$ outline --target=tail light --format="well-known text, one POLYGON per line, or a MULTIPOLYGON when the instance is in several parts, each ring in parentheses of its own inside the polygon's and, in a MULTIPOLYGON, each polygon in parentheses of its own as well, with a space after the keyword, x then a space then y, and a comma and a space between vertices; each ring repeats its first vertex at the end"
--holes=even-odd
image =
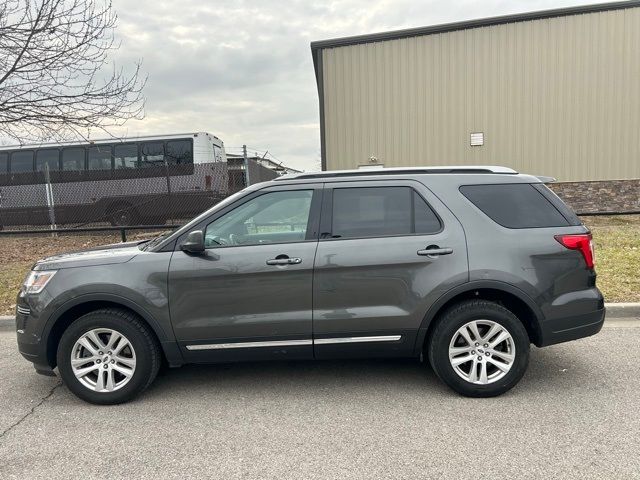
POLYGON ((590 234, 578 234, 556 235, 554 238, 565 247, 572 250, 578 250, 583 256, 588 268, 593 270, 594 266, 594 251, 592 239, 592 235, 590 234))

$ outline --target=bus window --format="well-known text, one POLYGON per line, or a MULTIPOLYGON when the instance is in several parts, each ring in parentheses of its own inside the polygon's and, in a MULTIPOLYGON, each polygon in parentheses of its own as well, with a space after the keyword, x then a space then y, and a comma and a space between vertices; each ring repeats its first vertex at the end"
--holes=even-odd
POLYGON ((82 147, 74 147, 70 148, 66 148, 62 150, 62 169, 65 171, 73 171, 84 170, 85 156, 85 149, 82 147))
POLYGON ((137 144, 128 144, 126 145, 117 145, 114 147, 115 169, 127 169, 136 168, 138 164, 138 148, 137 144))
POLYGON ((141 167, 145 167, 160 166, 164 165, 164 146, 162 142, 150 142, 142 144, 142 150, 141 167))
POLYGON ((223 160, 222 155, 222 149, 216 145, 213 146, 214 150, 214 161, 216 162, 220 162, 223 160))
POLYGON ((88 170, 109 170, 112 168, 111 155, 111 145, 101 145, 99 146, 93 146, 88 149, 88 170))
POLYGON ((0 174, 7 173, 8 171, 8 154, 6 153, 0 153, 0 174))
POLYGON ((192 140, 178 140, 176 141, 168 141, 166 145, 166 155, 168 165, 188 164, 193 163, 192 140))
POLYGON ((10 169, 12 173, 29 172, 33 172, 33 151, 25 150, 27 151, 20 151, 12 152, 11 157, 10 169))
POLYGON ((36 153, 36 171, 45 171, 45 165, 49 166, 48 167, 49 171, 54 171, 59 170, 59 153, 58 149, 48 149, 44 150, 38 150, 36 153))

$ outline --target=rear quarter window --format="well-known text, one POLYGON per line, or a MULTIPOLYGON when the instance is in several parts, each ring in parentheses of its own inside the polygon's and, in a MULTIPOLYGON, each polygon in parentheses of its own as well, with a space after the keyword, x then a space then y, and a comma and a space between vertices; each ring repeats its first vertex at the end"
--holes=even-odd
POLYGON ((531 184, 485 184, 460 186, 460 192, 477 207, 495 222, 507 228, 517 229, 528 228, 561 227, 572 225, 572 222, 563 215, 550 200, 531 184))

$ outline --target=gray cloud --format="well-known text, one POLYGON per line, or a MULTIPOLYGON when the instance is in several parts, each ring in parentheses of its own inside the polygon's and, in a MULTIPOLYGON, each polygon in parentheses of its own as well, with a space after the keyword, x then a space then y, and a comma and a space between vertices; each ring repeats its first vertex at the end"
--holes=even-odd
POLYGON ((143 68, 149 75, 145 120, 130 122, 120 134, 140 134, 208 131, 222 138, 228 147, 237 147, 245 143, 256 149, 268 150, 289 165, 308 170, 318 168, 320 155, 318 101, 309 43, 314 40, 420 26, 585 3, 584 1, 520 0, 457 1, 349 0, 316 3, 304 1, 281 2, 272 0, 217 1, 183 0, 176 2, 160 2, 152 0, 114 0, 114 6, 119 18, 118 36, 122 45, 113 59, 122 66, 143 58, 143 68))

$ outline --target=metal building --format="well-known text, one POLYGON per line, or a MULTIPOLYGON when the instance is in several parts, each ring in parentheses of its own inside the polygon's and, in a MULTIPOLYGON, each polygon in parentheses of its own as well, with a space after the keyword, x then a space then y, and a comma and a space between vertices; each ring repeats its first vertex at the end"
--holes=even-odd
POLYGON ((529 13, 353 37, 319 41, 311 43, 320 102, 322 169, 342 169, 374 164, 389 166, 491 164, 511 166, 519 171, 553 176, 562 181, 640 179, 640 1, 627 1, 529 13))

